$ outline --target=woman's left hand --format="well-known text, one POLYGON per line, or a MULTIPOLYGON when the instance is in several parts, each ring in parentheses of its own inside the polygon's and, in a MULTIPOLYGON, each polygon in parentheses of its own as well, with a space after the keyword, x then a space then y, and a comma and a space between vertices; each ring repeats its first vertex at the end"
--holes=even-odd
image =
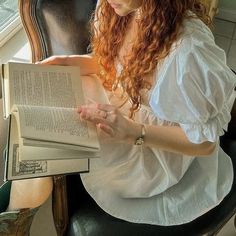
POLYGON ((78 113, 80 114, 80 118, 87 121, 91 122, 95 124, 102 130, 110 136, 119 140, 128 141, 133 141, 135 138, 136 133, 140 133, 141 128, 140 124, 133 122, 132 120, 125 117, 122 114, 115 106, 107 104, 90 104, 88 105, 84 105, 78 108, 78 113))

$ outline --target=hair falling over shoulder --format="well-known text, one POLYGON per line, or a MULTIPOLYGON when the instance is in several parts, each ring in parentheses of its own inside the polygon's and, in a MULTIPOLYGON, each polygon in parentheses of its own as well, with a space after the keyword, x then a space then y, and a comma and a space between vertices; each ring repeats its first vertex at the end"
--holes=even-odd
POLYGON ((122 62, 123 69, 120 75, 116 74, 115 66, 119 51, 122 45, 127 27, 133 17, 132 13, 126 16, 120 16, 115 13, 106 0, 102 0, 93 18, 92 27, 92 37, 91 42, 92 50, 98 59, 98 62, 101 68, 101 77, 105 88, 111 91, 115 89, 118 84, 122 84, 130 100, 132 105, 130 109, 130 117, 132 118, 142 102, 142 98, 140 92, 143 89, 151 89, 151 81, 148 80, 156 68, 159 62, 169 54, 172 44, 177 41, 181 31, 181 27, 184 19, 192 17, 199 17, 205 24, 210 25, 211 21, 204 4, 199 0, 144 0, 140 9, 141 15, 139 19, 139 24, 137 36, 128 59, 124 65, 122 62), (190 15, 189 12, 195 13, 190 15))

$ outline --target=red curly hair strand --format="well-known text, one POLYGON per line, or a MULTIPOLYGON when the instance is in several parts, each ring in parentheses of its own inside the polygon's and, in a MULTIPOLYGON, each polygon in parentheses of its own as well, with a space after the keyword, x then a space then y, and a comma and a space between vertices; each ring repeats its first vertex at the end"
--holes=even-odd
POLYGON ((126 30, 134 14, 130 14, 122 17, 116 14, 106 0, 101 0, 93 19, 92 25, 92 32, 91 47, 93 52, 96 56, 101 67, 101 72, 100 76, 103 81, 104 87, 111 91, 116 89, 118 84, 122 84, 127 94, 131 101, 130 117, 133 117, 135 112, 139 109, 142 99, 140 92, 143 88, 150 90, 151 86, 151 81, 147 79, 153 73, 157 66, 170 52, 172 44, 177 41, 181 31, 181 27, 184 19, 188 17, 199 17, 205 24, 210 25, 211 21, 207 13, 206 6, 199 0, 144 0, 140 9, 141 15, 139 22, 139 29, 137 39, 134 43, 132 49, 131 54, 125 64, 122 64, 123 68, 121 75, 117 75, 115 65, 120 50, 124 39, 126 30), (188 15, 189 10, 196 15, 188 15))

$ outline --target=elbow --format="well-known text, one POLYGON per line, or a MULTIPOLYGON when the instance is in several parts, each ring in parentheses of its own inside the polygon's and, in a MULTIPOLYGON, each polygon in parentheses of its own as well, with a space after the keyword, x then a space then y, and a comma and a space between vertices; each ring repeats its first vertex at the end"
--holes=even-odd
POLYGON ((210 142, 208 141, 197 145, 197 151, 196 149, 197 155, 195 156, 201 156, 205 157, 209 156, 214 152, 216 147, 216 143, 210 142))

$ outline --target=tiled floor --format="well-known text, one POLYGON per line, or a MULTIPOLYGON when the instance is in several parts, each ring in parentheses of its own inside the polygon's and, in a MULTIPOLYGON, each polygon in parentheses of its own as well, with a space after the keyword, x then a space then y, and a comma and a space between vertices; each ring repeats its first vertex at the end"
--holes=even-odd
POLYGON ((215 19, 215 24, 214 33, 216 42, 219 46, 225 50, 227 57, 227 62, 230 67, 236 71, 236 23, 233 23, 231 22, 218 19, 215 19))

